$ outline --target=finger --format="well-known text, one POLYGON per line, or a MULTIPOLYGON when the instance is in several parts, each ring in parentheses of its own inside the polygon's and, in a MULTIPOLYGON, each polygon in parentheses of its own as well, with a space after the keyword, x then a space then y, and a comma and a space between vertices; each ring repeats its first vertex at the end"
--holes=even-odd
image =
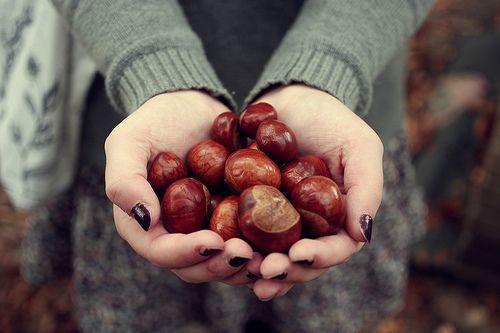
POLYGON ((231 285, 238 285, 245 284, 253 287, 253 282, 261 278, 260 270, 260 266, 263 259, 262 253, 254 252, 251 260, 246 264, 245 268, 241 270, 229 277, 225 279, 221 280, 221 282, 231 285))
POLYGON ((293 264, 289 257, 280 253, 272 253, 265 258, 261 265, 261 270, 263 278, 266 279, 282 281, 289 283, 304 283, 315 279, 322 275, 328 268, 317 269, 313 268, 308 265, 300 264, 293 264))
POLYGON ((293 284, 285 282, 273 280, 267 280, 261 279, 263 280, 258 280, 254 283, 253 287, 253 291, 256 296, 262 301, 269 301, 277 297, 285 295, 293 286, 293 284))
POLYGON ((144 230, 148 230, 151 224, 155 224, 159 220, 160 212, 160 203, 155 193, 150 185, 147 181, 147 166, 150 155, 150 145, 145 139, 134 134, 116 127, 107 139, 105 145, 106 163, 105 174, 106 194, 110 200, 128 214, 134 217, 144 230))
POLYGON ((115 205, 114 210, 115 225, 120 236, 140 255, 156 266, 170 269, 186 267, 207 260, 209 256, 222 251, 224 248, 224 240, 217 234, 208 230, 204 230, 188 234, 182 234, 178 233, 168 234, 160 223, 152 227, 150 232, 145 232, 134 220, 115 205))
POLYGON ((361 249, 364 243, 362 242, 358 242, 348 235, 345 230, 341 230, 338 234, 334 235, 321 237, 316 239, 301 239, 292 246, 289 251, 289 257, 292 262, 319 269, 338 265, 345 262, 361 249))
POLYGON ((346 230, 351 237, 360 242, 371 242, 373 219, 376 214, 381 202, 383 187, 383 147, 380 141, 374 132, 369 132, 374 134, 355 140, 344 155, 344 185, 346 193, 346 208, 347 212, 346 223, 346 230))
MULTIPOLYGON (((240 239, 234 238, 226 241, 223 251, 207 260, 192 266, 174 270, 175 274, 185 281, 191 283, 197 283, 222 280, 229 277, 242 270, 247 262, 252 258, 253 251, 249 244, 240 239)), ((248 278, 244 280, 244 283, 252 282, 248 278)))

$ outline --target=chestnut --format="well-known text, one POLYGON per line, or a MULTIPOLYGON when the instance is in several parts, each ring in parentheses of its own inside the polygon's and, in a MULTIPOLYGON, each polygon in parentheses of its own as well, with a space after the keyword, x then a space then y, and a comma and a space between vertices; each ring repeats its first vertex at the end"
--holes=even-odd
POLYGON ((210 197, 210 211, 213 212, 214 212, 215 209, 220 203, 223 199, 224 198, 220 195, 216 194, 212 194, 210 197))
POLYGON ((184 162, 176 155, 170 152, 161 152, 156 156, 151 165, 148 172, 147 180, 158 195, 161 198, 165 190, 170 184, 179 179, 187 177, 187 171, 184 162))
POLYGON ((272 120, 267 120, 261 123, 257 129, 256 138, 257 147, 276 162, 279 164, 285 163, 295 158, 298 151, 298 145, 296 137, 293 131, 286 125, 280 121, 271 119, 272 120))
POLYGON ((208 221, 210 201, 210 195, 207 187, 197 180, 192 178, 185 178, 176 181, 168 187, 163 198, 161 208, 163 226, 171 233, 189 233, 201 230, 206 227, 208 221))
POLYGON ((324 161, 318 157, 313 155, 306 155, 293 160, 286 164, 281 171, 282 179, 282 183, 281 190, 286 194, 290 194, 294 186, 302 180, 308 177, 316 175, 323 176, 331 178, 331 175, 324 161))
POLYGON ((195 145, 187 154, 187 166, 189 170, 194 176, 205 184, 211 189, 216 189, 223 185, 224 175, 224 169, 226 160, 230 152, 221 144, 212 140, 205 140, 195 145))
POLYGON ((237 195, 232 195, 223 199, 216 207, 212 214, 209 224, 209 229, 219 234, 225 241, 232 238, 242 238, 238 223, 238 205, 239 199, 237 195))
POLYGON ((254 139, 256 135, 257 129, 261 122, 270 119, 277 119, 277 112, 273 106, 267 103, 262 102, 248 106, 242 113, 240 116, 239 124, 242 132, 250 138, 254 139))
POLYGON ((339 188, 335 182, 331 179, 323 176, 311 176, 300 181, 293 189, 290 196, 291 201, 301 216, 305 235, 311 237, 318 237, 335 234, 344 226, 346 212, 344 200, 339 188))
POLYGON ((251 186, 261 184, 269 185, 274 187, 279 188, 281 183, 281 174, 277 165, 268 157, 260 151, 252 149, 241 149, 230 155, 226 161, 224 177, 226 182, 231 188, 235 192, 239 193, 251 186))
POLYGON ((257 148, 257 143, 254 141, 248 145, 247 148, 250 149, 259 150, 258 146, 257 148))
POLYGON ((301 238, 301 221, 299 213, 279 190, 273 187, 265 185, 255 185, 244 190, 240 196, 238 209, 239 213, 239 224, 240 230, 244 237, 253 245, 264 253, 279 252, 286 253, 291 246, 301 238))
POLYGON ((211 130, 211 138, 215 141, 223 145, 231 152, 235 151, 241 146, 242 140, 239 130, 239 121, 238 116, 231 112, 224 112, 217 116, 212 125, 211 130))

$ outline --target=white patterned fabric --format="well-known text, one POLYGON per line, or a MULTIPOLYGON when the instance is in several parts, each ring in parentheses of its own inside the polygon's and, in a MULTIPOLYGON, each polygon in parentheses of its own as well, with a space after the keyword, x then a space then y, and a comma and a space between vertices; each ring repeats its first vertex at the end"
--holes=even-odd
POLYGON ((48 0, 24 0, 18 1, 0 0, 0 177, 2 184, 16 207, 22 209, 30 209, 60 193, 71 185, 74 175, 79 145, 81 112, 86 95, 96 71, 95 65, 71 36, 60 16, 48 0))

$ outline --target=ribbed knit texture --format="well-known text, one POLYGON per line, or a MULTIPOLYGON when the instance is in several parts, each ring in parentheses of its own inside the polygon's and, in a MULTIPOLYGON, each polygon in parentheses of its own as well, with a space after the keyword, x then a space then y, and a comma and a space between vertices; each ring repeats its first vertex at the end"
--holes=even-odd
POLYGON ((145 1, 125 0, 116 1, 110 0, 53 0, 54 4, 64 17, 70 26, 72 31, 86 47, 106 79, 106 89, 113 105, 120 111, 130 113, 150 98, 160 93, 188 89, 202 89, 219 98, 229 106, 235 107, 231 96, 222 85, 207 60, 200 40, 192 31, 177 1, 169 0, 149 0, 145 1))
POLYGON ((362 115, 368 111, 372 97, 372 85, 375 78, 379 75, 396 52, 404 47, 404 42, 415 30, 424 18, 433 2, 429 0, 379 0, 363 1, 341 0, 310 0, 305 3, 297 20, 271 59, 260 79, 247 98, 245 103, 250 103, 270 87, 295 82, 305 83, 325 91, 335 96, 355 112, 362 115))

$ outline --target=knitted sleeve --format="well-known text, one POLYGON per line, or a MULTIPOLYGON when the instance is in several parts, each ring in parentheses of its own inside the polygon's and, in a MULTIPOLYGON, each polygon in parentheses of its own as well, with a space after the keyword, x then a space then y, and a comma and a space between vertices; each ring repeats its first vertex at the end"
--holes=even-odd
POLYGON ((204 90, 221 99, 227 104, 234 105, 231 96, 223 87, 207 59, 200 40, 191 29, 177 1, 168 0, 51 0, 65 19, 73 33, 90 54, 105 77, 107 93, 112 103, 119 111, 130 113, 147 100, 159 93, 187 89, 199 89, 204 90))
POLYGON ((297 82, 304 83, 332 94, 361 116, 366 113, 371 103, 373 81, 384 68, 397 51, 405 47, 404 43, 423 21, 433 2, 432 0, 307 0, 296 21, 271 58, 258 82, 246 100, 248 104, 269 87, 297 82))

